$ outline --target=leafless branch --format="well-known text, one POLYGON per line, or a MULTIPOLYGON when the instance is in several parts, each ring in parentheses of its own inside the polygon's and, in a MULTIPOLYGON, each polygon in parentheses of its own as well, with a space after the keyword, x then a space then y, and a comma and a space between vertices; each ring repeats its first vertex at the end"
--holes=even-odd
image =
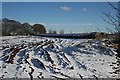
POLYGON ((109 19, 107 20, 103 18, 104 21, 110 24, 115 26, 116 31, 119 32, 119 28, 117 24, 115 23, 120 21, 118 21, 118 20, 113 17, 110 13, 109 11, 109 13, 101 12, 109 19), (111 21, 108 21, 109 20, 111 21))
POLYGON ((114 6, 109 2, 107 3, 114 9, 118 11, 120 11, 120 9, 119 9, 114 6))
POLYGON ((120 14, 116 14, 116 16, 119 20, 120 18, 120 14))

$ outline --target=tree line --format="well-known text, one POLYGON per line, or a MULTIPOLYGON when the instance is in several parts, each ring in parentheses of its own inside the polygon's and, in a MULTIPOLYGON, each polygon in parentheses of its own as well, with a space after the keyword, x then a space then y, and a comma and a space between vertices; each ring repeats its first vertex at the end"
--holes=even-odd
POLYGON ((30 25, 29 23, 21 23, 17 21, 8 19, 7 18, 3 18, 5 19, 2 19, 2 36, 10 36, 23 35, 28 35, 41 34, 45 34, 46 32, 46 28, 43 26, 45 25, 39 24, 30 25))

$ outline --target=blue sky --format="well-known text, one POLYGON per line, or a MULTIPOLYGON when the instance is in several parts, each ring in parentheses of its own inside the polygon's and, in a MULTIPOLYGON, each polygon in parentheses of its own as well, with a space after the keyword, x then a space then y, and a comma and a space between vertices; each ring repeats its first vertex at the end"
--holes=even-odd
POLYGON ((114 2, 118 2, 120 0, 2 0, 2 2, 107 2, 105 1, 114 2))
MULTIPOLYGON (((106 12, 111 11, 114 15, 115 11, 105 2, 3 2, 2 5, 2 17, 5 18, 14 19, 21 22, 27 22, 31 24, 37 23, 41 23, 45 25, 46 29, 48 30, 50 29, 60 31, 58 30, 65 29, 63 30, 67 33, 72 32, 85 32, 98 31, 98 30, 102 31, 106 31, 107 26, 108 27, 112 29, 112 26, 111 26, 104 22, 101 16, 102 16, 101 10, 102 11, 106 12)), ((117 6, 117 2, 115 3, 111 3, 115 6, 117 6)))

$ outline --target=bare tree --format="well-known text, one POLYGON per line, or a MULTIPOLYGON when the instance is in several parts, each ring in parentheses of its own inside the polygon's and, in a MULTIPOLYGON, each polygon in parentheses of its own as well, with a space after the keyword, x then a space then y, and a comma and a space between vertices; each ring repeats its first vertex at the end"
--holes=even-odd
POLYGON ((64 34, 64 30, 62 28, 59 32, 60 34, 64 34))
MULTIPOLYGON (((115 30, 116 38, 115 36, 115 41, 118 45, 118 49, 117 50, 116 49, 117 53, 116 57, 117 56, 116 58, 118 59, 116 63, 118 63, 118 65, 117 69, 113 72, 117 74, 120 75, 120 2, 118 2, 118 8, 113 5, 112 3, 108 2, 108 3, 112 8, 113 9, 118 13, 114 15, 116 16, 114 16, 109 12, 107 13, 103 12, 103 13, 106 18, 106 19, 103 20, 109 24, 113 25, 116 31, 115 30)), ((119 77, 120 77, 119 75, 118 78, 119 77)))
POLYGON ((115 12, 116 10, 116 14, 112 15, 114 14, 111 14, 111 12, 107 12, 106 14, 106 12, 102 12, 104 16, 104 18, 103 18, 105 22, 106 22, 111 25, 114 26, 115 30, 115 32, 114 32, 116 35, 115 39, 117 44, 118 44, 117 54, 118 52, 117 56, 120 57, 120 2, 118 2, 118 7, 115 7, 112 3, 108 2, 108 3, 115 12))
POLYGON ((52 34, 53 31, 50 29, 48 31, 49 34, 52 34))
POLYGON ((57 34, 57 31, 55 30, 54 29, 53 34, 57 34))
POLYGON ((115 16, 111 14, 111 12, 110 11, 106 13, 107 12, 101 12, 103 13, 105 18, 102 19, 109 24, 113 25, 114 26, 117 33, 120 33, 120 8, 119 10, 120 6, 120 1, 118 4, 118 8, 115 7, 112 3, 108 2, 108 4, 113 8, 111 9, 115 9, 113 10, 117 12, 117 14, 115 14, 115 16))

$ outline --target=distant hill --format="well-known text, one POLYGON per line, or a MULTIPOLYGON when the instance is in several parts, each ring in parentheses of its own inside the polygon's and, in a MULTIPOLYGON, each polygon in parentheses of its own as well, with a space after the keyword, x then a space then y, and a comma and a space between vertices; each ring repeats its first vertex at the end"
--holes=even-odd
POLYGON ((2 35, 5 36, 9 36, 22 35, 27 35, 40 34, 45 34, 46 32, 46 27, 45 29, 44 25, 40 24, 34 24, 33 26, 28 23, 23 23, 23 24, 18 21, 14 20, 6 19, 8 18, 3 18, 1 24, 2 22, 2 35))

